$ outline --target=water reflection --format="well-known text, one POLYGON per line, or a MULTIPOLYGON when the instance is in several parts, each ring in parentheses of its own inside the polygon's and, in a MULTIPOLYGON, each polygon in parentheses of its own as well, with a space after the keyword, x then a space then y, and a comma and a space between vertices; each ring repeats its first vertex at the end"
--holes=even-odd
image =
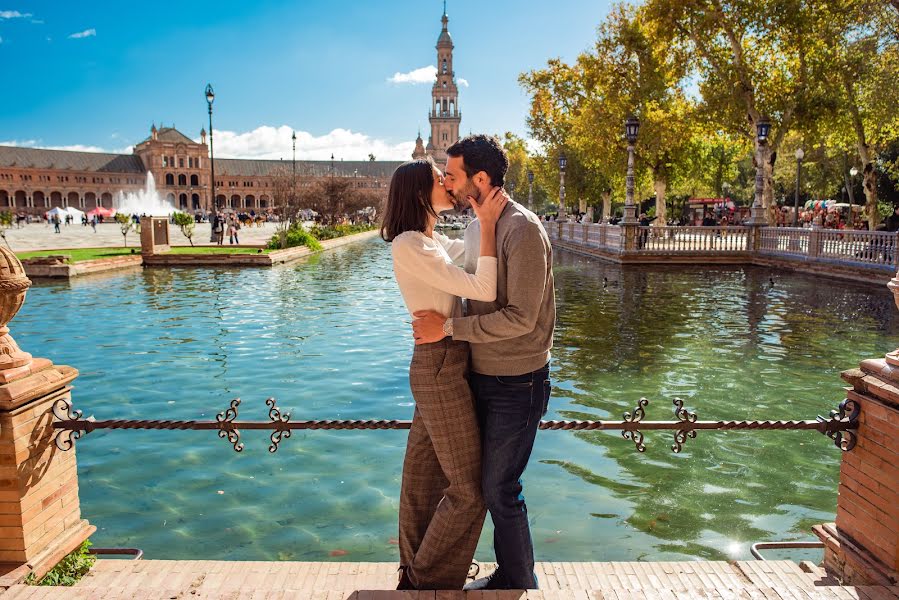
MULTIPOLYGON (((241 419, 266 420, 265 398, 272 395, 293 418, 409 418, 413 409, 407 372, 412 346, 407 314, 393 280, 387 244, 374 239, 274 269, 155 269, 34 286, 11 330, 24 350, 80 369, 74 395, 77 406, 99 418, 212 419, 234 396, 242 397, 241 419)), ((559 314, 553 366, 554 388, 548 418, 618 418, 644 396, 650 399, 646 419, 672 419, 672 398, 681 396, 702 419, 811 417, 834 407, 843 396, 838 372, 893 348, 899 327, 888 291, 751 268, 619 267, 559 252, 556 269, 559 314)), ((297 432, 270 456, 263 432, 244 433, 247 450, 237 456, 224 441, 203 432, 95 432, 78 442, 79 478, 83 514, 101 528, 94 541, 102 546, 139 546, 154 558, 350 560, 395 560, 397 499, 405 432, 297 432)), ((647 453, 636 454, 632 443, 611 432, 540 432, 525 480, 536 551, 541 560, 612 560, 747 557, 749 541, 808 537, 809 524, 833 519, 839 452, 817 432, 703 433, 687 442, 682 456, 670 453, 671 432, 646 433, 647 453)), ((491 559, 489 522, 477 557, 491 559)))
MULTIPOLYGON (((889 293, 840 283, 752 268, 626 268, 597 262, 560 252, 557 273, 560 306, 555 361, 560 387, 556 402, 562 417, 582 419, 618 417, 643 395, 651 400, 646 419, 673 419, 671 398, 681 396, 702 419, 811 418, 834 407, 843 396, 838 372, 893 347, 880 333, 896 334, 897 322, 889 293)), ((743 552, 748 543, 765 539, 808 536, 810 524, 832 518, 835 508, 839 453, 821 434, 804 432, 700 433, 679 456, 670 452, 671 433, 647 433, 647 453, 639 454, 615 432, 581 432, 576 439, 602 450, 602 468, 589 468, 577 457, 543 461, 627 501, 631 510, 621 516, 624 524, 656 538, 655 550, 726 559, 735 541, 743 552)))

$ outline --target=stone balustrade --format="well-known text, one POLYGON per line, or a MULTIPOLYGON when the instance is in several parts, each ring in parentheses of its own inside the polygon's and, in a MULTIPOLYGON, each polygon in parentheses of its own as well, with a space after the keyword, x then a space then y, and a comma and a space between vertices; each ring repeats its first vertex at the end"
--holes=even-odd
POLYGON ((562 221, 543 223, 554 245, 578 253, 589 255, 619 263, 750 264, 796 269, 860 281, 885 283, 899 266, 899 234, 891 232, 881 232, 740 226, 699 227, 695 226, 636 226, 580 223, 562 221))

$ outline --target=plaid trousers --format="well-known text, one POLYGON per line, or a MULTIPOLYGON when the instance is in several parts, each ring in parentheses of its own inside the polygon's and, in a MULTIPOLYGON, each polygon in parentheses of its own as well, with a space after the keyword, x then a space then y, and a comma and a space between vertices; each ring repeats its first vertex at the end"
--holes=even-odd
POLYGON ((401 566, 406 568, 411 581, 418 589, 461 589, 465 582, 481 531, 486 512, 481 490, 481 442, 473 398, 467 379, 469 360, 468 344, 447 338, 439 342, 415 346, 410 371, 410 383, 416 405, 404 461, 399 513, 399 541, 401 566))

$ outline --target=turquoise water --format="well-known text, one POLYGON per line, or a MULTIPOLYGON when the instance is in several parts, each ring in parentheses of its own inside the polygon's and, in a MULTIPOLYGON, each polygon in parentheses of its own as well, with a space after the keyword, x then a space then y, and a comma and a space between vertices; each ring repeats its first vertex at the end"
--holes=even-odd
MULTIPOLYGON (((73 398, 86 415, 102 418, 212 419, 235 397, 241 397, 240 419, 268 420, 264 399, 272 395, 293 418, 409 418, 413 409, 406 375, 412 349, 408 318, 392 276, 387 245, 372 240, 319 255, 302 264, 269 270, 158 269, 34 286, 10 329, 24 350, 80 369, 73 398)), ((843 398, 839 372, 896 347, 899 317, 887 290, 753 268, 627 268, 560 253, 555 264, 559 313, 549 418, 618 418, 642 396, 648 397, 647 420, 672 419, 671 398, 682 397, 701 419, 809 418, 826 413, 843 398)), ((212 432, 107 431, 88 434, 77 445, 82 513, 98 527, 95 545, 141 547, 149 558, 213 559, 396 560, 396 512, 405 432, 296 432, 271 456, 265 432, 243 431, 244 453, 238 454, 212 432)), ((688 558, 746 558, 752 541, 810 538, 810 525, 834 519, 839 452, 826 437, 812 432, 701 433, 677 456, 670 451, 671 433, 647 431, 644 455, 615 432, 580 433, 541 431, 524 481, 538 558, 542 560, 682 560, 688 558)), ((491 560, 489 519, 477 557, 491 560)))

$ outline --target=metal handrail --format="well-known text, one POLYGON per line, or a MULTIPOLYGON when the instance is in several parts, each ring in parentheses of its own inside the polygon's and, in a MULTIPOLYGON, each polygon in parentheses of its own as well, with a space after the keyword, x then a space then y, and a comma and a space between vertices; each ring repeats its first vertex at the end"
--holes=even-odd
MULTIPOLYGON (((290 437, 292 430, 371 430, 410 429, 412 420, 308 420, 291 422, 289 414, 281 414, 273 397, 264 401, 269 408, 269 422, 237 421, 240 398, 232 400, 229 407, 217 415, 215 421, 179 420, 97 420, 92 417, 82 418, 81 410, 73 410, 67 395, 56 400, 53 406, 53 414, 56 419, 52 425, 56 430, 55 443, 60 450, 69 451, 81 436, 100 429, 217 430, 219 438, 226 438, 236 452, 241 452, 245 446, 240 441, 240 430, 271 430, 269 452, 275 453, 282 439, 290 437)), ((648 400, 642 397, 633 412, 624 412, 623 421, 587 421, 569 420, 540 422, 539 430, 621 430, 623 437, 632 441, 639 452, 645 452, 644 436, 641 430, 674 430, 672 452, 679 453, 687 439, 695 438, 698 430, 815 430, 833 439, 835 445, 843 451, 851 451, 856 444, 855 430, 858 426, 860 404, 847 398, 826 418, 819 415, 815 420, 698 421, 697 415, 684 407, 684 401, 678 398, 673 399, 676 421, 643 421, 648 400)))
POLYGON ((760 550, 767 549, 808 548, 824 548, 825 544, 819 541, 815 542, 810 541, 808 542, 757 542, 751 545, 750 552, 755 559, 765 561, 766 559, 761 555, 760 550))
POLYGON ((88 553, 92 555, 128 555, 133 556, 132 560, 140 560, 143 556, 143 550, 136 548, 95 548, 93 547, 88 549, 88 553))

